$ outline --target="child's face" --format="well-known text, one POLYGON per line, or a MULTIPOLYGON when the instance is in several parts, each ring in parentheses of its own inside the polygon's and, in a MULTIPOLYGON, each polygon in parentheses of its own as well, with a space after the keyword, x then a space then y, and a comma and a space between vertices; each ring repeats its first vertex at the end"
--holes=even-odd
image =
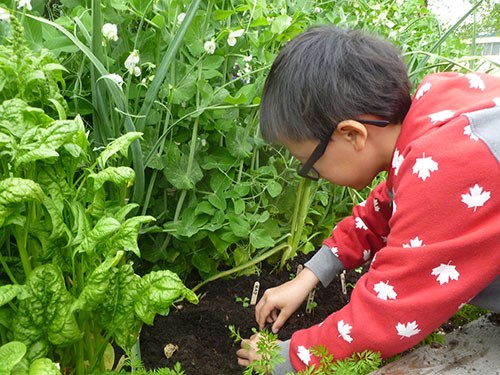
MULTIPOLYGON (((371 184, 375 176, 382 170, 378 155, 375 154, 375 149, 367 146, 365 141, 360 148, 359 142, 354 142, 344 135, 336 131, 333 134, 324 153, 313 166, 320 176, 334 184, 351 187, 360 190, 371 184)), ((292 154, 296 158, 303 164, 307 162, 319 142, 310 140, 306 141, 298 142, 285 139, 281 139, 282 143, 292 154)))

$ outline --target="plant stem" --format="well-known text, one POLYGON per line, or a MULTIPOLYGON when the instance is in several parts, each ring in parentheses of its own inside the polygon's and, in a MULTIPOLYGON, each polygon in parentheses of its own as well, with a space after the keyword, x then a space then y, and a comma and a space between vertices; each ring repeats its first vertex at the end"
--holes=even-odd
POLYGON ((291 230, 292 234, 288 242, 289 246, 288 251, 284 252, 281 260, 280 267, 283 268, 288 260, 295 255, 302 236, 303 229, 309 206, 309 202, 311 190, 311 182, 307 179, 301 179, 299 183, 293 216, 291 230))
POLYGON ((232 274, 243 270, 256 264, 260 263, 269 257, 279 252, 284 248, 288 248, 291 246, 287 243, 284 243, 276 247, 259 256, 248 262, 239 266, 219 273, 211 277, 196 285, 192 290, 194 292, 200 288, 204 285, 208 283, 224 277, 228 276, 232 274))

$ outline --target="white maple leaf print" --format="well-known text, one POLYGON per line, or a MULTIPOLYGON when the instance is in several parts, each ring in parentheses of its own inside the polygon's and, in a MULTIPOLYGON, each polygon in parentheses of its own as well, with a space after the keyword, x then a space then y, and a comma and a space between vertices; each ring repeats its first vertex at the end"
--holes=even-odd
POLYGON ((486 90, 485 89, 485 84, 481 77, 477 74, 473 73, 468 73, 470 74, 466 74, 467 79, 468 78, 470 86, 470 88, 480 89, 482 91, 486 90))
POLYGON ((469 136, 471 140, 478 141, 479 139, 474 133, 473 135, 472 129, 470 125, 468 125, 464 127, 464 135, 465 135, 469 136))
POLYGON ((397 206, 395 201, 392 202, 393 207, 391 208, 393 208, 392 211, 392 215, 393 215, 395 214, 397 210, 397 206))
POLYGON ((373 204, 375 212, 379 212, 380 210, 379 202, 378 199, 375 198, 373 201, 373 204))
POLYGON ((401 339, 404 337, 410 337, 415 335, 419 333, 420 331, 416 322, 417 321, 412 321, 414 322, 407 322, 406 325, 402 323, 397 323, 396 327, 398 334, 398 335, 402 336, 401 339))
POLYGON ((475 183, 475 187, 469 188, 470 192, 466 194, 462 194, 462 202, 467 204, 468 208, 474 208, 474 213, 478 207, 482 207, 490 198, 490 192, 484 191, 482 187, 475 183))
POLYGON ((449 110, 445 110, 429 115, 431 121, 434 125, 439 122, 444 121, 450 118, 455 114, 453 111, 449 110))
POLYGON ((364 202, 359 203, 359 206, 365 207, 366 203, 366 200, 362 201, 364 202))
POLYGON ((342 337, 346 342, 351 343, 353 340, 350 334, 352 328, 353 327, 346 323, 345 324, 343 320, 340 320, 337 325, 337 326, 339 333, 339 337, 342 337))
POLYGON ((309 365, 311 359, 311 355, 308 349, 307 349, 303 346, 299 345, 301 346, 298 346, 297 355, 299 358, 306 366, 309 365))
POLYGON ((385 282, 387 283, 382 282, 378 282, 380 283, 374 285, 374 289, 377 294, 377 298, 384 300, 392 299, 396 299, 397 295, 397 294, 394 290, 393 286, 389 285, 389 281, 385 282))
POLYGON ((355 220, 355 224, 357 229, 369 230, 368 229, 368 228, 361 218, 360 217, 356 217, 355 220))
POLYGON ((493 100, 495 104, 495 106, 500 106, 500 97, 496 97, 494 98, 493 99, 493 100))
POLYGON ((421 98, 425 93, 429 91, 432 85, 430 85, 432 84, 428 82, 424 84, 418 89, 418 90, 415 97, 416 99, 417 100, 421 98))
POLYGON ((371 250, 367 249, 369 250, 363 250, 363 259, 366 261, 370 258, 371 254, 371 250))
POLYGON ((394 175, 397 176, 399 171, 400 167, 404 160, 404 157, 401 155, 400 154, 398 149, 396 149, 392 160, 392 167, 394 170, 394 175))
POLYGON ((403 244, 403 248, 414 248, 424 246, 422 239, 421 241, 417 235, 414 239, 411 239, 409 244, 403 244))
POLYGON ((333 247, 330 249, 335 256, 338 256, 338 247, 334 247, 336 246, 333 247))
POLYGON ((434 172, 438 170, 438 163, 433 160, 432 161, 432 157, 425 157, 425 153, 424 152, 422 158, 417 158, 415 163, 413 167, 413 174, 417 174, 419 178, 421 178, 424 182, 429 176, 430 178, 430 172, 434 172))
POLYGON ((451 280, 458 280, 458 279, 460 275, 458 271, 456 270, 456 266, 454 266, 449 263, 447 264, 442 264, 439 266, 433 269, 431 274, 437 277, 436 281, 439 281, 440 285, 447 283, 451 280))

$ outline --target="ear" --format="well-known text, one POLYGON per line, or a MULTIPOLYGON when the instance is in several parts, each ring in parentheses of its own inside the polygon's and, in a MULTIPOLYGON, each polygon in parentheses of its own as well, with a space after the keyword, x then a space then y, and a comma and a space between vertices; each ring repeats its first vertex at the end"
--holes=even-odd
POLYGON ((335 133, 343 139, 348 142, 353 146, 356 151, 361 151, 365 147, 368 135, 367 127, 361 123, 354 120, 345 120, 339 123, 334 133, 335 133))

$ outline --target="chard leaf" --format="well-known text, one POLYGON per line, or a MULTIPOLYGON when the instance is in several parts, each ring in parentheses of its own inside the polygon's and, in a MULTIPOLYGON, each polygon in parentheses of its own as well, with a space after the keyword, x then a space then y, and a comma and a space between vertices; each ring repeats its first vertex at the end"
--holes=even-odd
POLYGON ((100 310, 97 319, 100 323, 111 335, 119 346, 124 349, 130 349, 137 341, 143 323, 134 312, 134 301, 136 300, 138 293, 137 285, 140 279, 134 272, 133 268, 129 265, 125 265, 118 268, 110 268, 109 287, 105 297, 100 306, 100 310))
POLYGON ((66 288, 62 274, 59 268, 52 264, 46 264, 33 270, 27 281, 25 292, 22 297, 18 296, 19 303, 13 326, 14 338, 30 346, 37 343, 43 351, 37 355, 42 355, 45 347, 44 341, 48 340, 51 344, 61 346, 70 344, 79 340, 82 336, 75 318, 71 311, 71 307, 73 298, 66 288))
POLYGON ((32 150, 20 155, 15 158, 14 164, 16 168, 24 164, 30 163, 39 160, 45 160, 56 159, 60 156, 58 152, 43 145, 42 146, 35 148, 32 150))
POLYGON ((39 185, 32 180, 13 177, 0 180, 0 206, 6 206, 24 202, 27 201, 32 201, 43 202, 44 194, 39 185))
POLYGON ((183 298, 192 303, 198 303, 198 298, 194 292, 184 286, 178 275, 168 270, 164 270, 150 273, 144 276, 139 282, 137 287, 139 292, 135 301, 134 306, 135 311, 142 321, 149 325, 152 325, 156 314, 165 315, 169 313, 170 306, 179 298, 183 298))
POLYGON ((60 375, 61 373, 57 364, 53 362, 48 358, 39 358, 33 362, 30 366, 28 375, 60 375))
POLYGON ((9 284, 8 285, 4 285, 0 287, 0 306, 2 306, 10 301, 14 298, 21 292, 23 288, 22 286, 9 284))
POLYGON ((72 311, 80 310, 91 311, 95 310, 103 301, 106 296, 110 283, 110 269, 116 265, 123 256, 124 252, 120 250, 115 257, 107 259, 96 268, 85 282, 85 285, 83 290, 75 302, 72 307, 72 311))
MULTIPOLYGON (((32 180, 12 177, 0 181, 0 227, 3 226, 7 219, 14 209, 13 206, 20 203, 31 201, 42 202, 44 197, 43 191, 39 185, 32 180)), ((13 221, 12 217, 9 221, 13 221)))
POLYGON ((128 187, 132 186, 135 178, 135 173, 132 168, 121 166, 123 167, 109 167, 103 170, 98 173, 93 173, 88 176, 94 180, 94 189, 99 190, 104 184, 104 183, 109 181, 119 186, 126 185, 124 186, 128 187))
POLYGON ((23 116, 23 111, 29 106, 25 102, 19 99, 12 99, 4 101, 0 107, 0 127, 2 127, 6 130, 11 134, 18 138, 22 137, 29 127, 25 123, 23 116))
POLYGON ((84 237, 80 247, 79 252, 85 252, 89 254, 94 253, 97 246, 101 243, 105 242, 109 238, 113 236, 120 228, 121 224, 115 219, 111 217, 103 217, 98 221, 93 229, 84 237))
POLYGON ((132 142, 142 137, 142 133, 138 132, 129 132, 125 134, 109 143, 99 156, 97 160, 98 160, 99 166, 103 169, 109 159, 118 153, 120 153, 126 157, 128 153, 128 148, 132 142))
POLYGON ((10 374, 14 366, 21 361, 24 356, 26 352, 26 345, 21 342, 17 341, 12 341, 5 344, 0 347, 0 366, 2 373, 10 374))
POLYGON ((131 251, 135 254, 140 257, 140 250, 137 244, 137 237, 138 237, 141 224, 153 221, 156 219, 151 216, 137 216, 131 218, 127 220, 122 224, 117 234, 113 237, 113 241, 120 250, 131 251))

